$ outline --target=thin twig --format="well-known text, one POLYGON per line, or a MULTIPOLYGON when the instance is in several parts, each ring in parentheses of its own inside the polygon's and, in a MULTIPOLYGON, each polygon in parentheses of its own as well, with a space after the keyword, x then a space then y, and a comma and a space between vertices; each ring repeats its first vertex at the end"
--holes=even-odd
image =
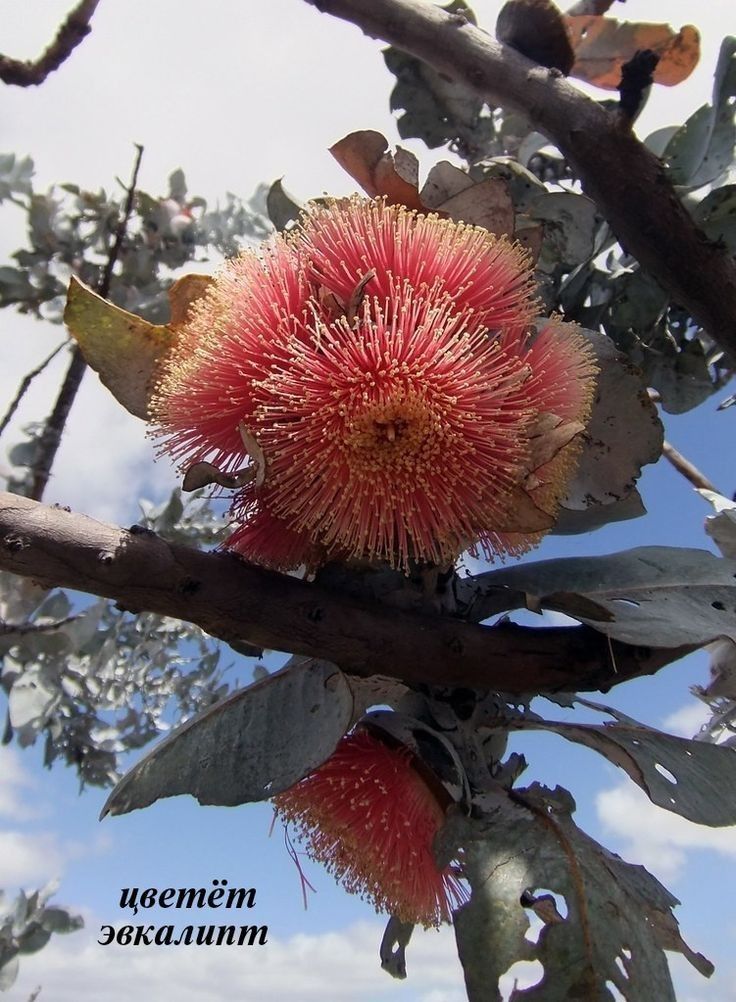
POLYGON ((114 267, 119 255, 126 232, 129 219, 132 212, 137 184, 138 176, 144 148, 140 143, 135 145, 137 152, 130 184, 127 189, 127 195, 122 216, 116 229, 114 242, 112 247, 101 279, 98 285, 97 291, 103 298, 108 296, 114 267))
POLYGON ((69 342, 63 341, 35 368, 26 374, 19 385, 18 389, 5 414, 0 423, 0 436, 8 425, 19 405, 23 397, 36 377, 41 374, 59 352, 69 342))
MULTIPOLYGON (((79 347, 75 346, 72 352, 72 358, 52 411, 46 422, 38 444, 38 459, 34 466, 34 478, 29 496, 39 501, 43 496, 67 420, 86 368, 86 363, 79 347)), ((137 152, 123 213, 117 227, 113 244, 110 250, 105 268, 97 287, 99 294, 103 296, 108 295, 115 265, 118 259, 132 210, 139 169, 144 147, 135 143, 137 152)))
POLYGON ((60 620, 49 623, 22 623, 18 624, 8 623, 0 619, 0 636, 17 635, 21 636, 38 633, 45 633, 58 629, 79 619, 79 615, 72 615, 60 620))
POLYGON ((87 34, 91 32, 90 21, 100 0, 80 0, 59 28, 54 40, 36 61, 18 60, 0 54, 0 79, 7 84, 25 87, 39 85, 44 82, 48 75, 62 65, 87 34))
POLYGON ((676 470, 698 489, 703 489, 711 491, 715 493, 721 494, 717 487, 696 467, 679 452, 670 442, 665 440, 663 444, 663 454, 676 470))

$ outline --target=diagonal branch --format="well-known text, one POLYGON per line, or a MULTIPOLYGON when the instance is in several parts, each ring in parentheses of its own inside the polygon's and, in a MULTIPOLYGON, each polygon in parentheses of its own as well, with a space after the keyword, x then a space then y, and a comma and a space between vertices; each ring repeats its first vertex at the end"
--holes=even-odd
POLYGON ((41 374, 66 344, 67 342, 63 341, 41 362, 32 370, 23 377, 14 397, 8 407, 6 412, 0 421, 0 435, 2 434, 12 419, 24 396, 35 378, 41 374))
POLYGON ((50 73, 58 69, 91 30, 89 23, 100 0, 80 0, 59 28, 53 41, 36 61, 17 60, 0 54, 0 79, 7 84, 25 87, 42 84, 50 73))
MULTIPOLYGON (((79 389, 87 366, 79 346, 75 344, 72 349, 72 357, 53 408, 45 424, 38 443, 36 459, 33 466, 34 476, 30 492, 32 498, 40 500, 43 496, 70 412, 79 389)), ((128 188, 122 214, 119 220, 105 266, 97 286, 98 293, 105 298, 109 294, 114 268, 119 257, 132 211, 143 150, 141 144, 134 144, 137 151, 130 184, 128 188)))
POLYGON ((370 36, 385 41, 409 53, 482 96, 487 102, 524 115, 537 129, 553 141, 573 167, 588 195, 596 202, 621 243, 736 362, 736 265, 724 245, 710 242, 696 226, 666 176, 662 163, 637 140, 628 126, 617 114, 608 112, 553 71, 537 65, 466 21, 462 15, 450 14, 423 0, 306 0, 321 11, 354 23, 370 36))
POLYGON ((665 440, 663 443, 663 454, 673 467, 687 479, 697 489, 703 489, 711 491, 717 494, 721 493, 713 483, 711 483, 705 475, 669 442, 665 440))
POLYGON ((694 648, 649 649, 613 642, 588 627, 533 629, 512 625, 485 627, 442 616, 411 613, 355 600, 327 589, 247 564, 229 553, 205 553, 165 541, 141 527, 123 530, 62 509, 48 507, 21 496, 0 492, 0 569, 33 579, 44 587, 63 586, 114 600, 130 611, 150 611, 195 623, 211 635, 332 661, 350 675, 388 675, 412 685, 468 686, 514 693, 604 689, 635 676, 653 673, 694 648))

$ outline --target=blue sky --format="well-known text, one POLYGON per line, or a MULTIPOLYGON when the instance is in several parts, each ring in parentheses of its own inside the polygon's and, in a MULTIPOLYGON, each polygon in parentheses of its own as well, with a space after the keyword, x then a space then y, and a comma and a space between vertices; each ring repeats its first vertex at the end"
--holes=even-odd
MULTIPOLYGON (((70 771, 40 768, 40 749, 0 749, 0 886, 37 886, 59 875, 58 899, 85 912, 88 928, 23 961, 19 980, 7 997, 22 1002, 41 984, 40 1002, 120 1002, 137 994, 152 1002, 247 999, 388 1000, 455 1002, 465 997, 450 930, 416 936, 408 952, 409 981, 395 983, 380 971, 376 955, 384 921, 367 905, 343 893, 322 870, 307 863, 307 875, 317 889, 304 913, 299 878, 277 831, 269 839, 270 807, 200 808, 190 797, 170 800, 124 817, 96 821, 105 794, 91 789, 80 796, 70 771), (121 887, 210 886, 214 878, 257 888, 257 905, 244 920, 270 926, 269 946, 246 951, 227 948, 103 948, 94 943, 100 924, 130 921, 118 907, 121 887)), ((229 189, 247 197, 259 182, 284 175, 287 187, 304 199, 319 192, 346 193, 353 187, 326 151, 329 145, 354 128, 379 128, 395 143, 397 136, 387 109, 391 80, 383 67, 378 46, 350 26, 322 17, 300 0, 270 0, 269 4, 218 2, 206 5, 180 0, 101 2, 92 33, 65 67, 38 90, 4 90, 4 150, 34 156, 39 187, 67 179, 95 189, 129 174, 134 141, 145 144, 141 187, 163 192, 169 171, 184 166, 192 192, 214 199, 229 189)), ((547 734, 513 739, 531 762, 527 777, 569 787, 578 801, 578 822, 595 837, 634 862, 643 862, 684 901, 678 913, 686 939, 721 965, 711 983, 677 965, 678 997, 687 1002, 725 1002, 736 997, 736 926, 732 906, 736 833, 705 830, 649 806, 620 772, 593 753, 547 734)), ((154 465, 142 424, 121 412, 92 376, 87 376, 65 438, 47 498, 122 524, 135 518, 137 496, 163 498, 176 481, 165 460, 154 465)), ((639 484, 649 515, 584 537, 549 537, 531 558, 603 552, 651 543, 712 548, 701 527, 709 507, 665 461, 647 469, 639 484)), ((630 682, 604 698, 640 720, 689 734, 697 728, 698 705, 687 689, 707 676, 706 657, 699 653, 654 677, 630 682)), ((666 417, 667 436, 726 493, 733 491, 734 409, 717 413, 717 397, 686 416, 666 417)), ((674 92, 661 91, 640 126, 641 133, 682 120, 707 97, 721 33, 736 26, 730 0, 712 0, 698 21, 705 40, 703 63, 689 83, 674 92)), ((59 330, 7 313, 3 318, 3 397, 59 341, 59 330)), ((67 0, 46 0, 29 15, 28 0, 4 0, 4 51, 23 57, 38 53, 69 6, 67 0)), ((39 418, 60 373, 59 365, 37 382, 24 404, 19 423, 39 418)), ((4 254, 23 240, 11 207, 4 211, 0 242, 4 254)), ((656 20, 663 6, 653 0, 629 0, 622 14, 656 20)), ((694 17, 691 2, 670 0, 666 16, 677 25, 694 17)), ((492 25, 500 3, 483 0, 475 4, 481 24, 492 25)), ((429 154, 411 142, 426 168, 444 153, 429 154)), ((217 911, 211 921, 236 921, 217 911)))

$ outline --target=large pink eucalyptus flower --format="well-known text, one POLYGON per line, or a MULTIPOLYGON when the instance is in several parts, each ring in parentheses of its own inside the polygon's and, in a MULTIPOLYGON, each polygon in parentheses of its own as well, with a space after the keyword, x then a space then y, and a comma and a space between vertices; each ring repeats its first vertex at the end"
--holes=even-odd
POLYGON ((243 439, 257 443, 259 475, 241 488, 233 508, 238 524, 227 545, 253 560, 284 569, 336 557, 386 561, 407 569, 412 560, 447 564, 466 548, 480 547, 487 555, 524 552, 552 524, 590 407, 595 369, 587 344, 574 326, 553 320, 535 341, 528 335, 536 304, 531 268, 522 249, 484 230, 355 196, 309 212, 294 235, 276 237, 261 254, 249 251, 224 265, 169 357, 152 407, 168 451, 188 464, 207 461, 231 474, 247 460, 243 439))
POLYGON ((434 790, 416 757, 404 746, 391 746, 360 727, 341 740, 332 756, 319 768, 295 786, 273 798, 278 816, 293 825, 298 836, 306 843, 309 856, 323 865, 348 891, 371 901, 378 911, 386 911, 406 922, 435 926, 451 920, 451 911, 467 900, 468 894, 450 866, 441 872, 434 859, 433 840, 443 823, 445 811, 437 797, 439 780, 434 790))

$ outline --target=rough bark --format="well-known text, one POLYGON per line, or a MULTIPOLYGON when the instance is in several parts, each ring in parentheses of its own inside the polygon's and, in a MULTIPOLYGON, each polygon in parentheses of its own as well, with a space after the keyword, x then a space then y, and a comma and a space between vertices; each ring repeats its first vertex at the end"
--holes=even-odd
POLYGON ((412 685, 469 686, 515 693, 601 690, 638 675, 651 674, 693 648, 658 650, 619 644, 586 627, 531 629, 513 625, 491 627, 469 624, 448 616, 412 613, 356 601, 312 584, 247 564, 229 553, 206 553, 167 542, 139 526, 124 530, 63 509, 45 506, 24 497, 0 492, 0 569, 27 577, 46 587, 62 586, 112 599, 131 612, 150 611, 192 622, 218 638, 332 660, 350 675, 388 675, 412 685))

